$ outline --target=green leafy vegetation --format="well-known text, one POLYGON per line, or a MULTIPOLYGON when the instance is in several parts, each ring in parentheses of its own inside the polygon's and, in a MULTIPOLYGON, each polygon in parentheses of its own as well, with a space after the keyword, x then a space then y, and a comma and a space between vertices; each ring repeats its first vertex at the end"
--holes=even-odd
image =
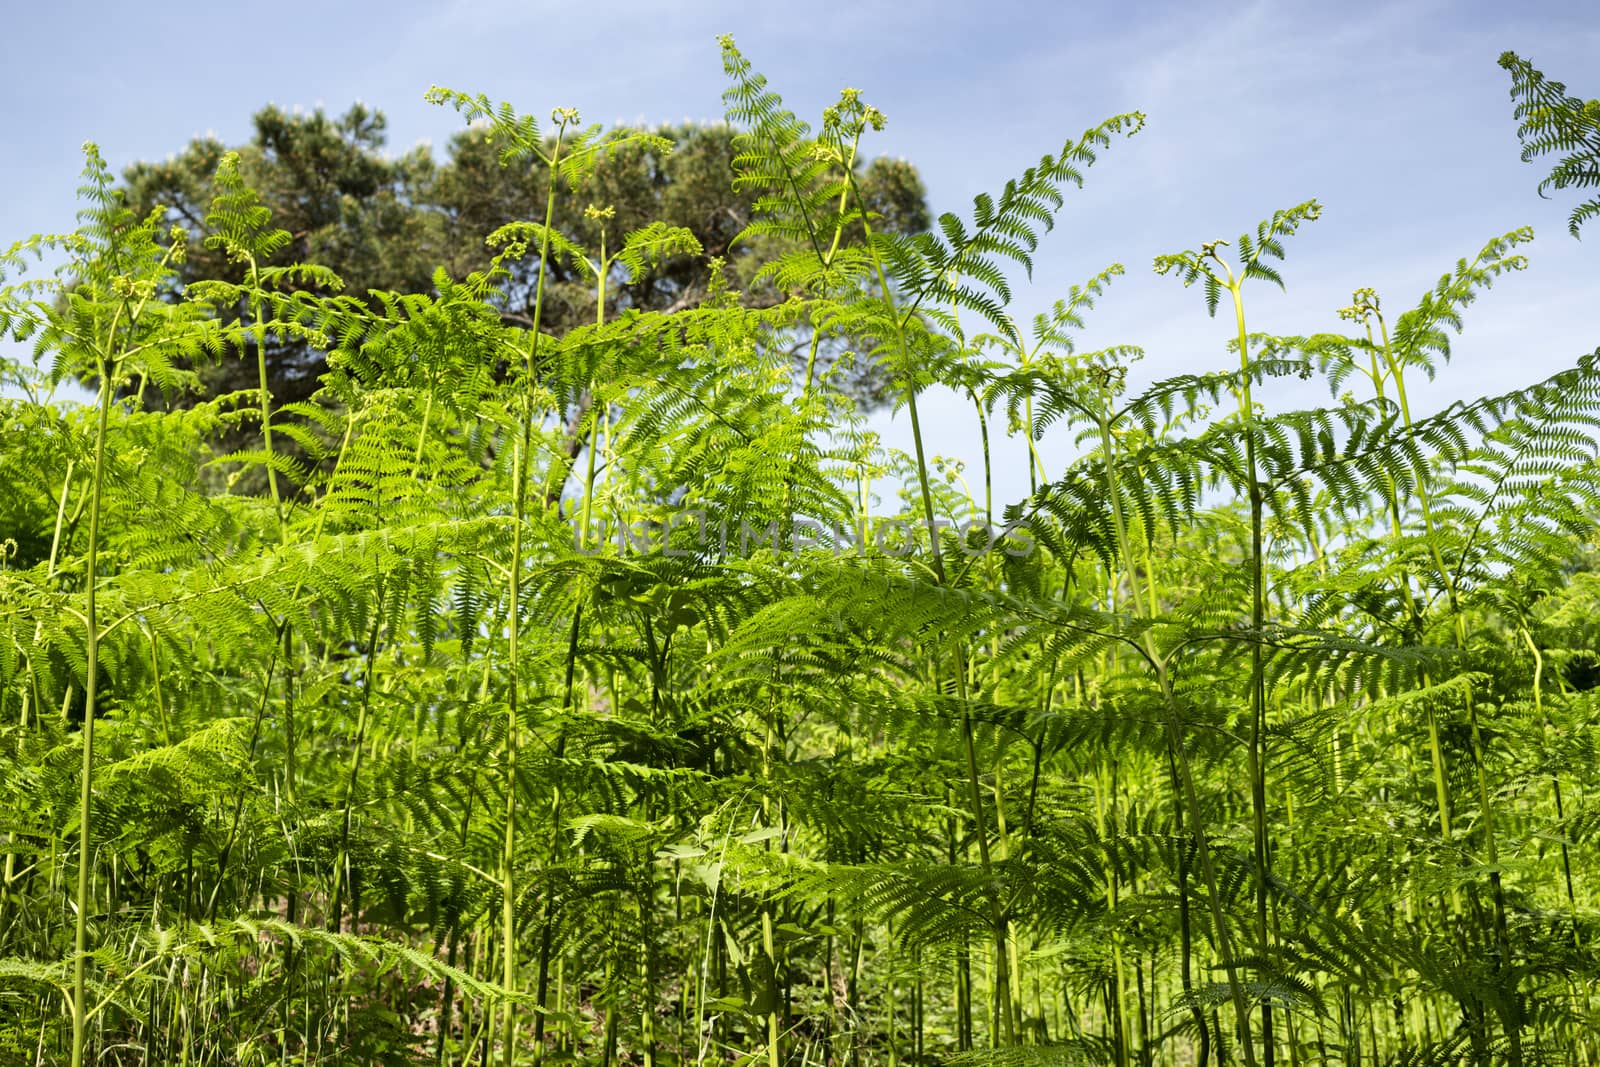
MULTIPOLYGON (((559 107, 545 123, 478 95, 430 90, 471 124, 447 180, 420 156, 375 169, 373 117, 258 118, 260 152, 197 145, 179 164, 130 174, 128 196, 89 145, 78 230, 15 244, 0 260, 0 327, 36 357, 3 365, 0 606, 0 1064, 240 1064, 1263 1065, 1593 1064, 1600 1055, 1597 885, 1600 350, 1544 382, 1423 414, 1415 385, 1443 371, 1471 306, 1524 268, 1529 229, 1492 237, 1397 314, 1370 288, 1301 336, 1251 332, 1249 313, 1286 284, 1296 232, 1320 222, 1315 199, 1152 264, 1235 318, 1216 368, 1134 387, 1135 346, 1079 351, 1084 319, 1125 270, 1112 264, 1024 323, 1012 299, 1082 184, 1146 124, 1131 112, 1072 135, 994 192, 924 226, 914 172, 879 177, 862 161, 885 117, 850 88, 811 126, 723 39, 729 131, 602 129, 559 107), (920 400, 941 387, 965 397, 982 440, 982 482, 930 456, 920 400), (708 158, 727 161, 739 232, 710 235, 674 212, 676 189, 710 202, 708 158), (867 427, 865 380, 909 418, 912 452, 887 449, 867 427), (411 250, 379 284, 376 258, 318 256, 347 235, 411 250), (314 224, 317 202, 273 184, 335 173, 342 213, 314 224), (394 187, 457 189, 481 214, 422 211, 394 187), (1277 384, 1319 378, 1328 406, 1279 411, 1277 384), (1027 468, 1028 497, 994 500, 998 465, 1027 468), (1075 459, 1052 468, 1036 446, 1048 434, 1075 442, 1075 459), (51 399, 71 379, 96 389, 92 405, 51 399), (644 173, 676 175, 646 197, 629 184, 644 173)), ((1581 104, 1508 53, 1524 144, 1568 153, 1547 187, 1583 187, 1600 157, 1581 104)))
MULTIPOLYGON (((1565 153, 1538 188, 1542 196, 1546 189, 1600 189, 1600 101, 1567 96, 1565 84, 1549 79, 1526 60, 1509 51, 1501 55, 1499 64, 1512 75, 1516 117, 1521 121, 1518 131, 1523 147, 1522 159, 1526 162, 1552 152, 1565 153)), ((1569 232, 1576 238, 1583 224, 1600 214, 1600 194, 1574 207, 1569 220, 1569 232)))

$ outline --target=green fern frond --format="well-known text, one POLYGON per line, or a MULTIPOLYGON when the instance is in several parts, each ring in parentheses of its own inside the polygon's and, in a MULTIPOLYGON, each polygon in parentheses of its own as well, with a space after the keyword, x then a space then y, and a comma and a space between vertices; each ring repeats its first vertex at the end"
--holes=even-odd
MULTIPOLYGON (((1515 102, 1514 117, 1519 121, 1518 136, 1523 147, 1521 158, 1525 163, 1552 152, 1566 153, 1537 188, 1542 197, 1547 189, 1586 188, 1600 187, 1600 101, 1568 97, 1565 84, 1549 79, 1529 62, 1510 51, 1501 54, 1498 64, 1512 75, 1511 98, 1515 102)), ((1569 233, 1578 238, 1582 225, 1600 213, 1600 196, 1577 205, 1569 219, 1569 233)))

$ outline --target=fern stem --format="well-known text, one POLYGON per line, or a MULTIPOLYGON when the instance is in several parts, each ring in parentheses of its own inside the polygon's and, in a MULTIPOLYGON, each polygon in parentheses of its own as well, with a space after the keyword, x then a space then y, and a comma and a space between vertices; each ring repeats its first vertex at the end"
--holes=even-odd
POLYGON ((271 426, 271 395, 265 354, 266 336, 265 319, 259 295, 261 288, 259 266, 255 256, 251 253, 248 257, 250 284, 252 289, 251 304, 255 319, 254 334, 258 375, 259 403, 263 444, 267 457, 267 472, 269 489, 276 518, 280 545, 287 542, 286 520, 274 465, 276 459, 271 426))
MULTIPOLYGON (((87 916, 91 905, 89 884, 92 853, 92 803, 95 717, 98 681, 100 636, 97 599, 97 571, 104 473, 112 391, 113 362, 102 353, 96 361, 100 380, 90 496, 88 541, 85 557, 86 672, 84 718, 81 733, 82 757, 78 811, 78 865, 75 898, 74 948, 71 1001, 72 1029, 71 1066, 82 1067, 85 1061, 86 1019, 87 916)), ((120 309, 112 321, 110 336, 114 338, 120 309)))
MULTIPOLYGON (((1582 952, 1582 941, 1577 912, 1569 842, 1565 830, 1565 816, 1560 775, 1552 770, 1551 779, 1557 822, 1563 829, 1559 839, 1565 890, 1571 922, 1574 948, 1582 952)), ((1542 683, 1544 660, 1542 652, 1525 624, 1519 624, 1518 632, 1529 649, 1534 661, 1534 676, 1531 690, 1535 710, 1548 730, 1550 724, 1542 700, 1542 683)))
MULTIPOLYGON (((522 578, 529 474, 527 469, 531 459, 537 363, 561 150, 569 118, 562 112, 554 148, 547 160, 548 168, 546 203, 535 291, 535 305, 524 371, 521 433, 513 454, 513 537, 508 585, 508 689, 504 767, 506 792, 500 873, 502 880, 501 923, 502 985, 511 994, 517 987, 516 900, 515 866, 521 679, 522 578)), ((508 1067, 516 1065, 516 1015, 513 1001, 508 998, 501 1011, 502 1064, 508 1067)))
POLYGON ((420 477, 422 462, 429 432, 435 397, 435 391, 431 384, 425 400, 423 418, 418 433, 411 475, 413 482, 420 477))
POLYGON ((47 579, 54 578, 56 569, 67 505, 74 473, 75 459, 68 459, 62 484, 61 495, 59 499, 48 558, 46 575, 47 579))
MULTIPOLYGON (((1394 381, 1403 421, 1409 432, 1413 427, 1404 379, 1404 369, 1395 356, 1386 323, 1381 312, 1374 309, 1373 316, 1379 324, 1380 340, 1374 347, 1372 377, 1376 396, 1381 403, 1385 396, 1383 385, 1386 376, 1394 381), (1381 355, 1383 370, 1378 366, 1381 355)), ((1441 837, 1447 845, 1453 838, 1451 803, 1447 771, 1436 712, 1430 704, 1426 710, 1430 763, 1436 801, 1439 807, 1441 837)), ((1426 482, 1418 481, 1417 490, 1421 510, 1428 533, 1428 548, 1441 582, 1445 584, 1453 605, 1455 601, 1454 583, 1439 551, 1426 482)), ((1402 570, 1400 582, 1415 641, 1423 640, 1423 621, 1420 607, 1412 593, 1410 577, 1402 570)), ((1397 485, 1392 477, 1385 477, 1391 517, 1391 541, 1398 545, 1404 536, 1401 504, 1397 485)), ((1425 668, 1420 676, 1424 686, 1431 684, 1425 668)), ((1370 321, 1367 327, 1369 344, 1372 340, 1370 321)))
MULTIPOLYGON (((1266 584, 1263 524, 1264 500, 1257 461, 1257 435, 1252 394, 1248 336, 1242 294, 1242 278, 1234 278, 1229 270, 1229 288, 1235 311, 1241 378, 1239 398, 1246 448, 1245 461, 1250 510, 1250 571, 1251 585, 1250 710, 1251 722, 1247 764, 1251 778, 1255 880, 1256 936, 1262 967, 1272 966, 1272 946, 1268 917, 1271 854, 1267 818, 1265 729, 1266 725, 1265 672, 1263 654, 1266 584)), ((1273 1067, 1275 1059, 1275 1040, 1271 999, 1264 998, 1261 1005, 1263 1065, 1273 1067)), ((1248 1030, 1241 1037, 1248 1050, 1251 1040, 1248 1030)))
MULTIPOLYGON (((83 1067, 86 1040, 87 916, 90 904, 89 871, 91 862, 94 735, 101 633, 97 611, 97 577, 102 501, 110 411, 114 392, 114 374, 121 360, 116 351, 119 325, 134 326, 154 292, 153 288, 130 307, 130 296, 120 299, 108 323, 104 345, 94 353, 99 385, 91 491, 88 499, 89 527, 85 558, 85 611, 83 617, 86 633, 85 696, 79 802, 78 866, 75 899, 73 978, 70 1002, 72 1021, 71 1067, 83 1067)), ((170 247, 159 261, 158 272, 166 268, 175 253, 170 247)))
MULTIPOLYGON (((841 187, 834 232, 829 249, 818 258, 824 275, 830 270, 840 247, 845 227, 845 211, 853 184, 847 179, 841 187)), ((822 334, 820 330, 813 328, 806 364, 801 407, 805 408, 813 387, 816 366, 822 334)), ((846 175, 852 175, 864 126, 856 125, 849 150, 842 162, 846 175)))

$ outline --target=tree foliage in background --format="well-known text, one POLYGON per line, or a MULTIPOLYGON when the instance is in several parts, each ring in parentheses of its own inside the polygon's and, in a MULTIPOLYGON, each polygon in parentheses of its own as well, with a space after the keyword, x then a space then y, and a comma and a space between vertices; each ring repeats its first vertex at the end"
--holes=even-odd
MULTIPOLYGON (((271 263, 314 263, 336 271, 349 294, 428 292, 438 267, 456 279, 487 268, 493 255, 483 238, 510 222, 538 218, 547 193, 547 172, 535 167, 502 167, 487 129, 467 129, 453 136, 444 160, 422 145, 395 156, 387 155, 384 115, 358 104, 342 115, 287 113, 272 105, 256 113, 251 142, 231 149, 215 138, 198 138, 165 163, 141 163, 128 168, 123 178, 132 208, 141 215, 159 204, 188 233, 192 254, 177 273, 179 286, 203 279, 237 280, 241 271, 222 251, 202 248, 213 173, 227 151, 239 153, 241 174, 291 238, 271 263)), ((782 251, 781 241, 733 241, 752 221, 753 197, 732 188, 733 129, 725 125, 681 125, 648 130, 671 145, 640 139, 601 160, 582 188, 585 202, 601 210, 570 219, 565 231, 582 248, 599 249, 602 230, 613 244, 654 221, 693 233, 702 253, 671 255, 610 288, 607 310, 691 308, 706 298, 706 257, 720 259, 728 282, 750 304, 773 304, 789 297, 771 286, 746 285, 762 264, 782 251)), ((891 232, 913 233, 929 223, 922 181, 911 163, 880 157, 860 164, 861 193, 891 232)), ((543 326, 560 334, 593 318, 592 280, 587 270, 565 257, 548 263, 543 326)), ((297 339, 272 346, 268 372, 278 403, 308 399, 326 368, 325 353, 297 339)), ((508 273, 497 302, 507 322, 532 322, 536 283, 526 263, 505 263, 508 273)), ((253 387, 252 359, 202 368, 208 391, 253 387)), ((882 398, 883 379, 862 364, 852 387, 863 399, 882 398)))

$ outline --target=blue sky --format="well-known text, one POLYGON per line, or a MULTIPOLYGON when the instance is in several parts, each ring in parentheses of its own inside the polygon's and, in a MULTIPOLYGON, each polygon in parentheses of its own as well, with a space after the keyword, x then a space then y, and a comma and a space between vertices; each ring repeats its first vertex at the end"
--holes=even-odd
MULTIPOLYGON (((340 112, 357 98, 386 112, 396 151, 425 138, 442 147, 459 119, 421 100, 432 83, 486 94, 536 114, 575 105, 589 122, 720 118, 722 78, 714 36, 727 31, 800 115, 813 118, 848 84, 889 116, 872 150, 909 159, 922 170, 934 210, 966 211, 974 194, 991 189, 1107 115, 1139 108, 1150 116, 1145 132, 1103 154, 1041 248, 1032 284, 1018 284, 1016 312, 1028 316, 1114 261, 1128 267, 1092 316, 1082 347, 1133 342, 1148 350, 1139 379, 1224 365, 1229 322, 1208 319, 1198 293, 1149 271, 1152 256, 1238 235, 1274 210, 1318 197, 1325 213, 1290 243, 1286 294, 1258 288, 1251 302, 1251 328, 1293 334, 1333 328, 1354 287, 1376 286, 1392 313, 1407 307, 1460 257, 1516 226, 1535 226, 1529 271, 1506 279, 1472 308, 1452 364, 1413 402, 1426 410, 1461 397, 1517 387, 1557 371, 1600 342, 1600 228, 1580 244, 1565 233, 1571 194, 1541 202, 1533 189, 1549 164, 1521 164, 1499 52, 1512 48, 1586 98, 1600 95, 1600 7, 1591 0, 1513 4, 1436 2, 1183 4, 974 2, 755 4, 465 0, 435 3, 136 4, 68 1, 14 8, 0 46, 0 242, 71 227, 81 141, 95 139, 113 166, 165 156, 206 131, 236 143, 248 136, 250 115, 265 102, 340 112)), ((976 434, 963 404, 935 393, 925 401, 932 449, 976 461, 976 434)), ((1020 447, 1002 457, 996 486, 1013 499, 1027 482, 1020 447)), ((907 444, 904 419, 879 419, 891 443, 907 444)), ((1283 403, 1320 403, 1321 395, 1288 393, 1283 403)), ((1070 453, 1065 441, 1045 447, 1054 462, 1070 453)))

